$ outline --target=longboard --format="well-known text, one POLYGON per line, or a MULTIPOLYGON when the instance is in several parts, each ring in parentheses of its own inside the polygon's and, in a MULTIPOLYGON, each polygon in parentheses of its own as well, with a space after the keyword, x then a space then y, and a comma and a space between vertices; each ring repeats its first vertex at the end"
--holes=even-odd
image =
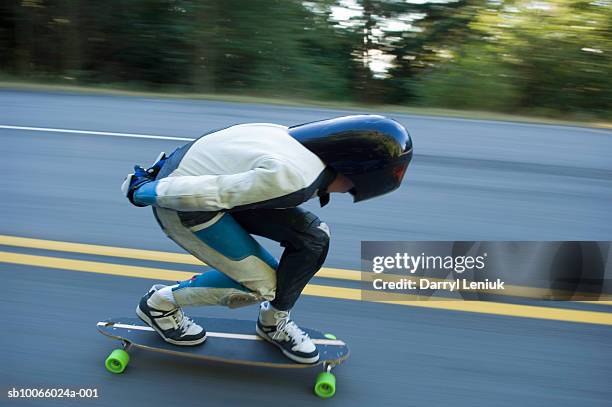
POLYGON ((123 348, 114 350, 105 361, 106 369, 113 373, 122 373, 128 365, 129 359, 128 350, 133 347, 180 356, 192 357, 212 361, 243 365, 260 366, 275 368, 307 368, 323 364, 325 370, 317 376, 314 389, 316 395, 325 398, 332 397, 335 393, 335 376, 331 373, 331 369, 346 360, 350 354, 346 343, 329 334, 325 334, 313 329, 303 328, 316 345, 320 355, 319 362, 312 364, 302 364, 291 361, 276 347, 255 334, 255 322, 248 320, 209 318, 192 318, 207 330, 207 339, 203 344, 194 346, 178 346, 166 342, 150 327, 137 318, 121 317, 98 322, 97 327, 100 333, 122 342, 123 348))

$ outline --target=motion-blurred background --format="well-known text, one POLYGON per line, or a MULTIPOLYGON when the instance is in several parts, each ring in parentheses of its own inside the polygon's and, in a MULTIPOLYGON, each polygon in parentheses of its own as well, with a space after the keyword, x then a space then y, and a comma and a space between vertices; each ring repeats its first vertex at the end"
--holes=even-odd
MULTIPOLYGON (((207 269, 165 237, 148 209, 132 207, 119 190, 122 180, 135 163, 147 165, 162 151, 169 152, 208 131, 239 123, 266 122, 290 125, 359 112, 380 111, 404 124, 414 138, 415 154, 402 186, 390 195, 354 205, 348 196, 337 196, 323 209, 314 200, 303 205, 329 224, 333 241, 325 264, 291 314, 300 325, 334 333, 349 344, 352 358, 337 368, 338 390, 328 406, 581 406, 610 406, 612 398, 612 301, 575 301, 587 282, 610 283, 612 229, 612 131, 584 125, 612 123, 611 1, 521 0, 402 1, 342 0, 312 2, 263 0, 184 1, 180 0, 1 0, 0 7, 0 283, 4 295, 0 295, 0 405, 172 406, 313 405, 312 384, 317 370, 246 369, 136 351, 125 374, 115 376, 104 369, 105 356, 118 345, 97 333, 95 323, 113 317, 132 316, 138 300, 154 282, 183 280, 207 269), (360 290, 361 241, 414 241, 455 241, 453 256, 487 250, 491 271, 512 273, 514 291, 506 297, 476 294, 481 301, 403 301, 392 304, 367 300, 360 290), (101 397, 89 400, 40 399, 9 402, 6 391, 13 388, 97 388, 101 397), (575 257, 548 255, 546 266, 532 260, 540 245, 520 241, 550 241, 575 257), (531 115, 549 124, 523 122, 531 115), (552 118, 578 122, 551 125, 552 118), (549 290, 533 296, 534 288, 549 290), (471 116, 470 121, 449 115, 471 116)), ((233 310, 202 306, 188 310, 189 316, 256 319, 256 307, 233 310)), ((276 256, 282 250, 276 243, 263 243, 276 256)))
POLYGON ((589 120, 609 119, 612 105, 612 41, 611 31, 612 9, 610 0, 461 0, 457 1, 431 0, 332 0, 314 1, 266 0, 116 0, 88 2, 51 0, 4 0, 0 5, 0 80, 103 86, 127 89, 213 94, 229 94, 307 100, 482 110, 589 120))

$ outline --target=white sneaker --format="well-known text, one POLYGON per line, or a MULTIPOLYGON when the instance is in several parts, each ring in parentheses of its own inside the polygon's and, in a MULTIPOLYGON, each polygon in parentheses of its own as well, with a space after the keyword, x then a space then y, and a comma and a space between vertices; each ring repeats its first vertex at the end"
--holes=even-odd
POLYGON ((297 326, 290 318, 290 312, 277 310, 267 302, 261 304, 259 317, 256 326, 256 331, 259 336, 278 347, 287 357, 295 362, 307 364, 316 363, 319 359, 319 354, 314 344, 308 335, 297 326))
POLYGON ((177 345, 188 346, 202 344, 206 339, 206 331, 191 319, 185 315, 180 307, 159 295, 158 290, 164 287, 163 285, 154 285, 147 294, 142 297, 136 311, 136 313, 141 320, 158 332, 165 341, 177 345))

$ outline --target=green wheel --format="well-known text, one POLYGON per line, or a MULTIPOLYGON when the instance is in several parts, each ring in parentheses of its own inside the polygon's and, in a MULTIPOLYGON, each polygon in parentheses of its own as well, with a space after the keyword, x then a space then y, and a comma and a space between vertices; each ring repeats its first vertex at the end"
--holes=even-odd
POLYGON ((129 361, 129 354, 125 350, 121 349, 114 349, 111 353, 106 359, 105 364, 106 369, 111 372, 117 374, 122 373, 128 365, 129 361))
POLYGON ((327 372, 321 372, 317 377, 316 382, 314 387, 314 391, 316 395, 322 398, 328 398, 332 397, 335 393, 336 385, 336 379, 333 373, 327 372))

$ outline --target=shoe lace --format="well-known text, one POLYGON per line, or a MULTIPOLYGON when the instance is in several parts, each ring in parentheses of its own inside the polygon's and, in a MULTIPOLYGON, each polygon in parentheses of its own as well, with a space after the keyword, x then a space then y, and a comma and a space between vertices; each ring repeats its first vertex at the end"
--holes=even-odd
POLYGON ((272 339, 276 340, 285 339, 289 339, 296 345, 304 342, 309 339, 309 336, 292 321, 289 317, 289 311, 278 311, 273 315, 277 321, 276 330, 272 336, 272 339))
POLYGON ((190 318, 185 316, 181 308, 177 308, 175 312, 171 316, 174 322, 176 327, 180 330, 182 334, 185 334, 188 330, 195 322, 190 318))

